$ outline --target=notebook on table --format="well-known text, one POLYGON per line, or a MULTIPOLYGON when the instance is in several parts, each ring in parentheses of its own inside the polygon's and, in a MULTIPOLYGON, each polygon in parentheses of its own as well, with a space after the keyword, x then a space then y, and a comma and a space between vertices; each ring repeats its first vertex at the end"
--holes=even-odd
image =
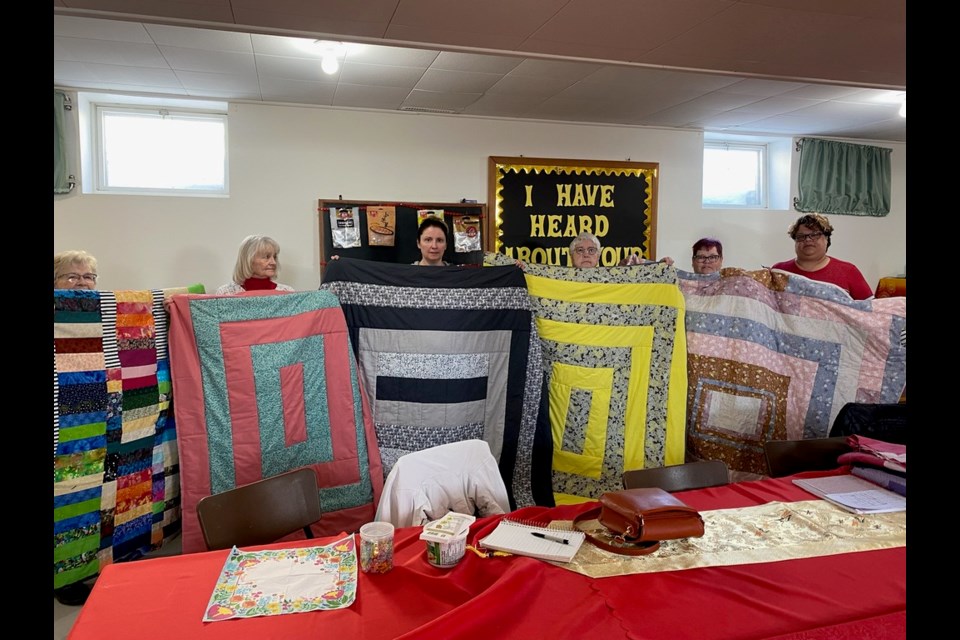
POLYGON ((500 521, 495 530, 478 542, 482 547, 551 561, 570 562, 576 554, 585 539, 584 533, 580 531, 559 530, 505 519, 500 521))

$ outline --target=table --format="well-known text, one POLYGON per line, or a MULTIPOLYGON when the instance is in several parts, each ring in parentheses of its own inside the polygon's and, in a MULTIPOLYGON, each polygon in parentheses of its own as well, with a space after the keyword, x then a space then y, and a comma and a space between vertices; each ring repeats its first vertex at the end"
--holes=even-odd
MULTIPOLYGON (((416 638, 445 639, 536 638, 619 638, 722 639, 772 638, 796 640, 844 637, 900 638, 906 636, 906 547, 786 561, 692 569, 594 579, 528 557, 481 558, 469 552, 455 569, 438 569, 426 563, 419 527, 396 530, 394 570, 384 575, 360 574, 357 600, 347 609, 203 623, 201 618, 228 551, 217 551, 152 559, 106 566, 68 636, 73 640, 129 638, 148 630, 151 638, 189 639, 296 638, 416 638)), ((787 478, 746 482, 675 494, 698 510, 754 506, 773 501, 798 501, 812 498, 787 478)), ((597 503, 552 507, 529 507, 513 513, 518 518, 568 519, 597 503)), ((269 544, 263 549, 327 543, 337 538, 269 544)), ((477 520, 470 533, 493 529, 498 516, 477 520)), ((843 470, 799 474, 806 477, 835 474, 843 470)))

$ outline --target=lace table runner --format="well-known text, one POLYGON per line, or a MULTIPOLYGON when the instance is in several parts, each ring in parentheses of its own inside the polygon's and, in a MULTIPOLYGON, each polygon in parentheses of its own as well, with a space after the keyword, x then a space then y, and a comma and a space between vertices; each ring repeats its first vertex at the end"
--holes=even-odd
MULTIPOLYGON (((865 515, 854 515, 823 500, 796 502, 773 502, 758 506, 701 512, 706 527, 703 537, 664 541, 656 552, 642 556, 620 556, 585 542, 571 562, 552 564, 595 578, 702 567, 762 563, 906 546, 906 512, 865 515)), ((579 523, 580 528, 591 531, 603 531, 602 525, 593 520, 579 523)), ((551 528, 572 529, 572 521, 553 521, 551 528)))

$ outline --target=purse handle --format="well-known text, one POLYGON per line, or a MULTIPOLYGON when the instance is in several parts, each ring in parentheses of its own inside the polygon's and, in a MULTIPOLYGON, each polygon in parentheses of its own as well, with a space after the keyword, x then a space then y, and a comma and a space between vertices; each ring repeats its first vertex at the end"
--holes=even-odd
POLYGON ((660 541, 640 542, 632 543, 618 536, 613 539, 621 539, 623 544, 611 544, 595 536, 583 529, 577 527, 577 523, 583 521, 596 519, 600 514, 602 507, 598 507, 584 512, 576 516, 573 521, 573 527, 583 532, 588 540, 597 547, 616 554, 623 555, 646 555, 655 552, 660 546, 660 541))

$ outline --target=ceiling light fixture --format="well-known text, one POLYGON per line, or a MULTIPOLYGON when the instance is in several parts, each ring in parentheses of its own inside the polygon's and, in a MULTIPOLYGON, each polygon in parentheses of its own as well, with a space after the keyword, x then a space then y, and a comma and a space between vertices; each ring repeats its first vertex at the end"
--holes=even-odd
POLYGON ((346 47, 343 42, 320 40, 314 42, 316 49, 322 56, 321 64, 321 68, 327 75, 332 75, 338 72, 340 65, 339 59, 345 55, 346 51, 346 47))

